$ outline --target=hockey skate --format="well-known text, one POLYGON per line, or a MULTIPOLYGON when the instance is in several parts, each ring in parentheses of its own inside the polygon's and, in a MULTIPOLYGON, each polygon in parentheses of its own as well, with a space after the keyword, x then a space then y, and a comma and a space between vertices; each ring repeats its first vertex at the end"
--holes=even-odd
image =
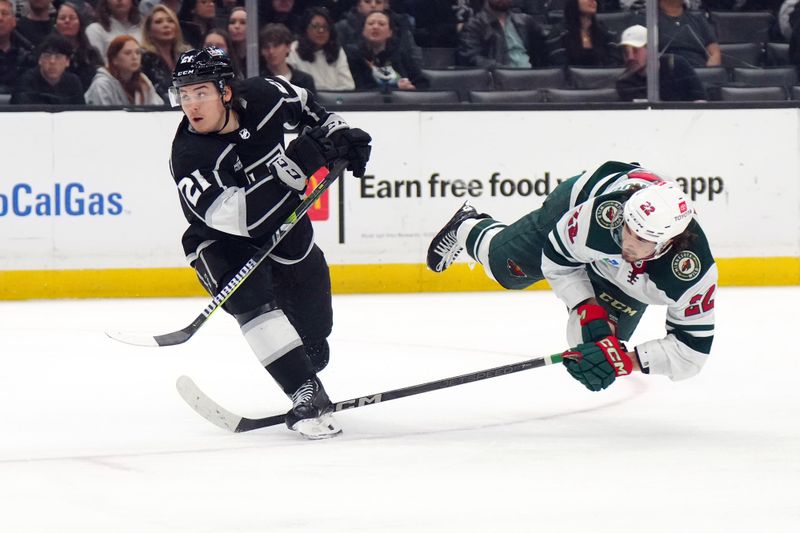
POLYGON ((287 413, 285 419, 288 428, 301 434, 306 438, 313 440, 330 438, 339 435, 342 431, 332 414, 333 406, 320 381, 316 377, 306 381, 293 393, 289 396, 293 403, 292 407, 287 413))
POLYGON ((457 258, 463 248, 458 242, 457 237, 457 231, 459 227, 465 220, 474 218, 477 219, 490 218, 485 214, 480 214, 466 201, 437 234, 432 240, 428 248, 426 262, 428 268, 434 272, 440 273, 447 269, 457 258))

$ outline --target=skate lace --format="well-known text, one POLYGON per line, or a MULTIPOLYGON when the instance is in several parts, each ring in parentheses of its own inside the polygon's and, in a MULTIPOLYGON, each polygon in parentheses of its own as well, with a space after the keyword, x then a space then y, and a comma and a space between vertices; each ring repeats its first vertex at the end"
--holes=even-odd
POLYGON ((434 247, 434 252, 443 257, 442 258, 437 265, 437 270, 440 271, 447 268, 456 260, 462 249, 459 245, 454 231, 446 234, 438 244, 434 247))
POLYGON ((292 395, 292 401, 295 406, 301 404, 305 403, 309 403, 313 397, 315 390, 314 382, 310 380, 302 384, 292 395))

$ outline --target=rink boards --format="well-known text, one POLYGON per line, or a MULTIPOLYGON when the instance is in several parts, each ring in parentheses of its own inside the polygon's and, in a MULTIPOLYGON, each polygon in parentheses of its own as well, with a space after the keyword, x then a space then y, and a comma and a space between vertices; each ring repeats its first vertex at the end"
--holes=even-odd
MULTIPOLYGON (((398 111, 342 113, 347 120, 374 135, 373 157, 364 181, 347 175, 340 186, 336 184, 311 212, 319 242, 331 265, 335 293, 471 290, 492 290, 497 287, 480 272, 459 264, 442 276, 428 273, 423 265, 427 242, 466 198, 480 210, 509 223, 538 206, 558 182, 607 160, 633 161, 677 180, 691 196, 720 267, 722 285, 800 285, 800 194, 797 108, 776 109, 655 109, 555 111, 398 111)), ((3 113, 0 139, 6 149, 0 185, 0 299, 36 298, 194 295, 202 292, 182 255, 179 238, 185 227, 168 164, 170 142, 181 114, 174 112, 3 113)))

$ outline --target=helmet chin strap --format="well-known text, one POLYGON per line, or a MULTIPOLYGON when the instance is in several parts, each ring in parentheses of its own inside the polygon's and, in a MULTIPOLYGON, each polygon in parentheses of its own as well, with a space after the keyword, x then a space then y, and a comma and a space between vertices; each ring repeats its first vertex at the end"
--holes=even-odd
POLYGON ((224 99, 225 95, 225 83, 221 79, 218 83, 218 89, 220 92, 220 98, 223 105, 225 109, 225 120, 221 128, 213 133, 217 134, 223 131, 229 123, 233 96, 230 101, 226 103, 224 99))

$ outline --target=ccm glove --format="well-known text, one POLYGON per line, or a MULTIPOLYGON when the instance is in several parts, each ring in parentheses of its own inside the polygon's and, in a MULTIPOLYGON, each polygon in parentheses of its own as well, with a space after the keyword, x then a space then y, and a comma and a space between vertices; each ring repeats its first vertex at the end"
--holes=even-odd
POLYGON ((366 171, 366 165, 369 159, 371 151, 371 147, 370 143, 372 139, 368 133, 358 128, 349 128, 335 131, 330 134, 330 138, 338 151, 339 156, 349 161, 347 169, 351 171, 355 177, 362 178, 366 171))
POLYGON ((602 306, 594 304, 586 304, 578 307, 577 312, 580 322, 583 343, 589 343, 598 341, 603 338, 615 334, 615 328, 606 311, 602 306))
POLYGON ((633 369, 633 364, 624 347, 615 336, 608 336, 594 343, 584 343, 563 353, 563 363, 572 377, 579 381, 591 391, 598 391, 606 388, 612 384, 618 376, 629 375, 633 369))
POLYGON ((288 188, 298 192, 305 191, 308 177, 321 167, 336 158, 337 151, 332 141, 326 137, 324 131, 319 128, 311 128, 289 143, 284 153, 270 164, 270 172, 275 176, 288 188))

